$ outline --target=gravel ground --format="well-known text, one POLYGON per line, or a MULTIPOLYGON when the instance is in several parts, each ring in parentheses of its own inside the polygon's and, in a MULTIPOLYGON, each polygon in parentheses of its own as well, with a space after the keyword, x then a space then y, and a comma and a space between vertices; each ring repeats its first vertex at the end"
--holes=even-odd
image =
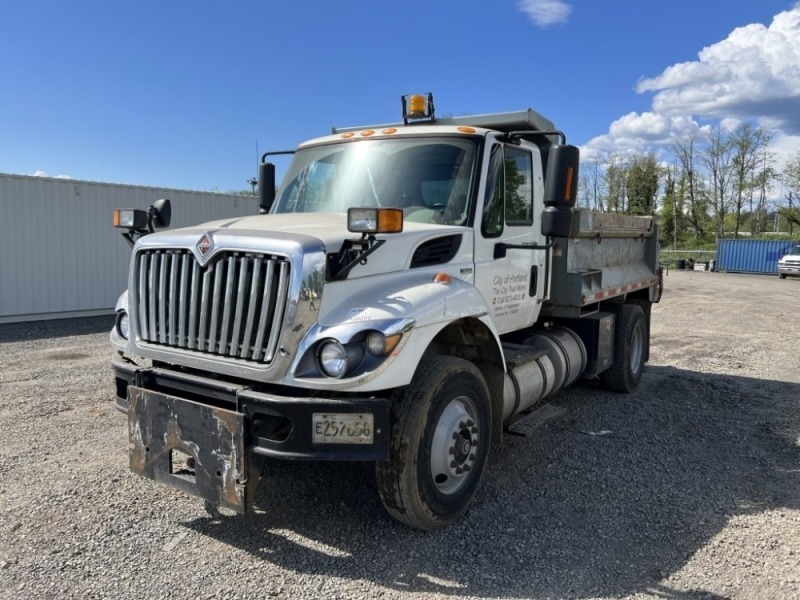
POLYGON ((131 474, 127 467, 127 431, 124 416, 114 410, 108 334, 111 318, 92 318, 0 326, 0 598, 475 598, 800 599, 800 322, 796 310, 800 281, 741 275, 673 271, 667 277, 664 298, 653 310, 651 360, 637 394, 615 395, 587 381, 560 393, 553 404, 565 410, 528 437, 511 437, 491 456, 486 483, 466 517, 440 533, 420 533, 393 521, 381 509, 371 464, 268 463, 253 516, 209 518, 199 501, 131 474))

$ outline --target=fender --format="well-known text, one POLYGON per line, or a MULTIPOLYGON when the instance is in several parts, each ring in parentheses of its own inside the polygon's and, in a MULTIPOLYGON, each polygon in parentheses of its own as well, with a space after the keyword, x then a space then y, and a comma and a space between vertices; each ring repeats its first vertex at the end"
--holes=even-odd
POLYGON ((481 321, 491 333, 501 356, 500 341, 489 312, 489 308, 483 296, 468 282, 453 277, 449 283, 438 283, 433 280, 435 274, 443 270, 425 270, 396 273, 360 280, 349 280, 345 291, 342 283, 326 284, 317 324, 304 337, 284 381, 286 385, 318 389, 360 391, 366 392, 390 389, 408 385, 421 358, 437 334, 448 325, 460 319, 475 318, 481 321), (327 378, 294 378, 295 369, 302 358, 321 339, 334 338, 345 344, 365 330, 378 330, 387 333, 405 330, 400 344, 381 366, 373 372, 339 380, 327 378), (354 283, 360 288, 354 291, 354 283))

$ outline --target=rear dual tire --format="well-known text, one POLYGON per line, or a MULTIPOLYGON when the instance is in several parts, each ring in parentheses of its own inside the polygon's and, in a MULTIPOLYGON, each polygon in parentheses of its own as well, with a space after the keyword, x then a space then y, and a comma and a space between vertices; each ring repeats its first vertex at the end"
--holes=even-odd
POLYGON ((613 391, 625 393, 631 393, 637 388, 643 374, 648 341, 647 327, 644 313, 640 306, 632 304, 624 304, 620 313, 615 335, 614 363, 610 368, 602 373, 602 379, 607 388, 613 391))

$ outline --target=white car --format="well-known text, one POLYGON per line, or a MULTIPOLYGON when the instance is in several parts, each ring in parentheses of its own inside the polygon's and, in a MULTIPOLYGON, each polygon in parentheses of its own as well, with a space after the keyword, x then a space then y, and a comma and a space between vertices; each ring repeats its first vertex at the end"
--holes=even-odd
POLYGON ((777 270, 780 279, 784 279, 788 276, 800 276, 800 246, 796 246, 792 253, 783 256, 778 262, 777 270))

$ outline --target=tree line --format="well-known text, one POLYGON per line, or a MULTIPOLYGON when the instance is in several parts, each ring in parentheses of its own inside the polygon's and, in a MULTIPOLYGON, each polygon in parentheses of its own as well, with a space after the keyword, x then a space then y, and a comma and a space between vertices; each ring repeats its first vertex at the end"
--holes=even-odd
POLYGON ((707 131, 698 131, 674 139, 664 159, 651 152, 623 157, 615 153, 604 159, 591 159, 581 164, 580 205, 590 209, 636 215, 657 215, 660 221, 662 242, 677 247, 709 243, 724 238, 761 235, 779 230, 791 234, 800 229, 800 150, 779 170, 776 165, 776 155, 770 148, 772 137, 768 131, 749 122, 745 122, 729 132, 718 125, 707 131))

